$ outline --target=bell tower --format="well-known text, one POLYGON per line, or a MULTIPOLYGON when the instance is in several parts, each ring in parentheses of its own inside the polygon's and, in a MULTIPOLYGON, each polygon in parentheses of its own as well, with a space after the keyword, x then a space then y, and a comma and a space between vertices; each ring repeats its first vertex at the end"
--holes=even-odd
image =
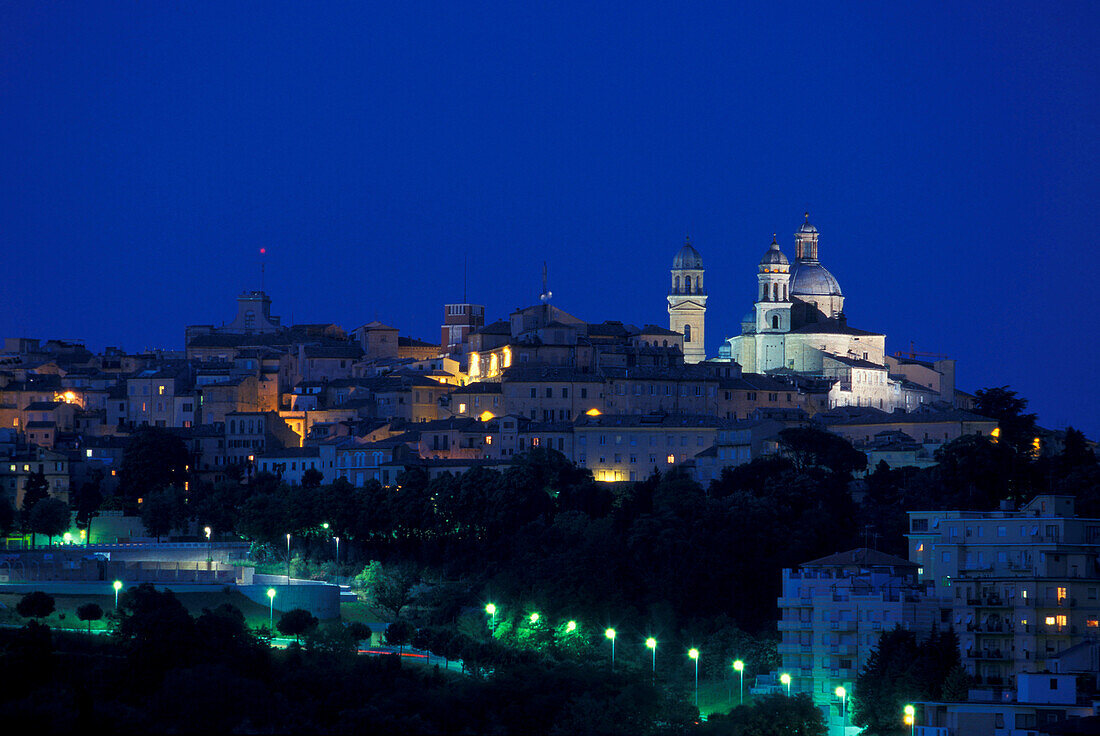
POLYGON ((697 363, 705 360, 705 314, 707 297, 704 284, 704 270, 700 256, 688 238, 674 259, 671 271, 671 282, 668 296, 669 330, 684 334, 684 363, 697 363))

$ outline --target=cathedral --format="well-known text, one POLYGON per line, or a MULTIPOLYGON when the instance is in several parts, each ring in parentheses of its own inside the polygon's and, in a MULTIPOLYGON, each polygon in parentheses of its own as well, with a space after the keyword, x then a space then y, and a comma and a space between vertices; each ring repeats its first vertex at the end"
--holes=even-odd
MULTIPOLYGON (((782 251, 775 235, 757 266, 755 307, 741 319, 741 334, 724 340, 714 363, 736 362, 745 374, 789 375, 792 380, 823 379, 830 385, 826 407, 862 406, 891 411, 898 408, 908 410, 933 400, 953 401, 954 360, 946 360, 926 365, 919 361, 903 361, 885 354, 885 335, 849 327, 844 311, 844 296, 838 281, 819 259, 819 233, 807 216, 796 232, 793 264, 782 251), (927 369, 933 380, 912 381, 918 368, 927 369)), ((705 362, 704 329, 707 298, 702 257, 688 240, 673 260, 668 298, 669 329, 683 335, 683 353, 685 363, 705 362)))
POLYGON ((783 369, 799 373, 821 375, 828 372, 827 360, 830 356, 885 366, 885 335, 849 327, 843 309, 844 297, 838 281, 818 259, 819 233, 807 218, 795 234, 795 257, 793 265, 781 250, 775 237, 760 261, 757 270, 757 291, 754 309, 741 320, 741 335, 727 339, 720 351, 720 357, 736 361, 745 372, 764 373, 783 369))

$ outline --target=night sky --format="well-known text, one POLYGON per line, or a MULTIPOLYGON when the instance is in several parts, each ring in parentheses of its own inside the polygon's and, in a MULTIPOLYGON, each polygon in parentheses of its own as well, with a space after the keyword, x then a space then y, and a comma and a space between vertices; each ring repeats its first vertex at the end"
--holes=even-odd
POLYGON ((705 260, 708 290, 707 349, 712 355, 752 306, 756 264, 776 231, 788 257, 805 209, 821 231, 820 256, 844 288, 851 325, 887 333, 889 351, 909 348, 957 357, 961 389, 1010 384, 1028 398, 1046 426, 1073 424, 1100 435, 1096 230, 1100 5, 1093 2, 852 4, 630 3, 103 3, 7 2, 0 7, 0 246, 5 261, 0 336, 60 337, 102 346, 182 348, 184 325, 231 320, 238 291, 260 286, 259 248, 267 248, 266 287, 285 322, 335 322, 349 329, 377 317, 421 339, 438 340, 444 302, 463 300, 463 259, 469 263, 468 295, 495 319, 537 300, 546 259, 555 304, 583 319, 667 324, 668 267, 688 232, 705 260))

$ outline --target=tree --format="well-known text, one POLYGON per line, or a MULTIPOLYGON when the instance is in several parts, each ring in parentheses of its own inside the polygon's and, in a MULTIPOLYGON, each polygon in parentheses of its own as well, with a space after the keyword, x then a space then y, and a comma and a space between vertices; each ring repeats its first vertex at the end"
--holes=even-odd
POLYGON ((91 531, 92 519, 97 516, 104 499, 101 489, 99 476, 90 481, 83 483, 73 499, 76 512, 75 522, 77 527, 85 531, 86 537, 90 545, 92 537, 91 531))
POLYGON ((13 505, 6 495, 0 498, 0 538, 5 537, 12 533, 16 528, 16 511, 13 505))
POLYGON ((181 527, 186 520, 183 495, 177 488, 166 488, 150 494, 144 498, 141 507, 141 516, 147 532, 159 541, 161 536, 169 534, 172 530, 181 527))
POLYGON ((727 715, 716 714, 711 716, 700 732, 704 736, 825 736, 827 731, 821 710, 816 707, 808 694, 801 693, 793 697, 778 694, 766 695, 756 699, 752 705, 737 707, 727 715))
POLYGON ((415 627, 410 623, 402 619, 397 619, 388 625, 384 634, 384 639, 387 644, 399 647, 400 652, 404 645, 410 642, 416 631, 415 627))
POLYGON ((304 609, 297 608, 288 611, 282 615, 277 623, 276 628, 285 635, 294 636, 296 641, 300 643, 300 636, 305 633, 317 627, 319 623, 318 619, 304 609))
POLYGON ((71 513, 68 505, 59 499, 53 498, 48 498, 36 504, 29 514, 29 526, 33 533, 41 533, 47 536, 52 544, 52 538, 60 535, 69 529, 71 521, 71 513))
POLYGON ((49 485, 43 471, 40 470, 29 475, 25 483, 21 509, 21 521, 24 532, 32 534, 32 546, 36 545, 36 537, 30 521, 31 513, 37 504, 48 497, 48 491, 49 485))
POLYGON ((54 612, 55 608, 55 601, 53 597, 41 591, 34 591, 24 595, 16 606, 16 610, 19 615, 26 618, 44 618, 54 612))
POLYGON ((314 468, 308 468, 302 475, 301 484, 303 488, 308 488, 312 489, 319 488, 324 480, 323 475, 320 471, 314 468))
POLYGON ((90 635, 90 630, 91 622, 101 620, 104 613, 101 607, 95 603, 87 603, 78 607, 76 611, 78 619, 82 621, 86 621, 88 625, 88 632, 90 635))
POLYGON ((190 462, 190 456, 185 443, 179 436, 164 428, 144 426, 136 430, 126 448, 120 466, 119 493, 130 505, 131 510, 136 504, 136 500, 173 485, 182 486, 187 477, 187 468, 190 462))
POLYGON ((1033 442, 1036 432, 1036 413, 1023 413, 1028 404, 1027 400, 1019 397, 1016 391, 1010 390, 1008 386, 976 390, 975 395, 975 413, 997 420, 1000 433, 998 440, 1015 449, 1021 455, 1030 456, 1033 449, 1033 442))
POLYGON ((419 573, 415 566, 408 564, 402 564, 384 568, 380 562, 372 561, 355 579, 355 584, 364 591, 368 603, 392 615, 395 619, 400 617, 401 612, 414 598, 413 589, 419 581, 419 573))
POLYGON ((816 427, 793 427, 782 430, 779 434, 779 441, 784 454, 791 459, 797 470, 805 471, 813 467, 823 467, 842 475, 849 475, 854 471, 866 468, 866 455, 856 449, 844 438, 816 427))

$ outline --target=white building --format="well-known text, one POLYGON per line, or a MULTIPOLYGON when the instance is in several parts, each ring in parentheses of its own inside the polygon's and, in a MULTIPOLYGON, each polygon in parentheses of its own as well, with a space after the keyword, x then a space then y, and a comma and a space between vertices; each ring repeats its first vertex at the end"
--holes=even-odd
POLYGON ((782 659, 782 671, 791 675, 791 693, 809 693, 839 734, 841 701, 835 695, 836 687, 843 686, 848 693, 855 693, 855 681, 883 632, 898 626, 918 632, 930 632, 939 618, 939 604, 928 593, 927 587, 919 583, 917 565, 901 558, 866 548, 859 548, 802 564, 797 570, 785 569, 783 573, 783 591, 778 603, 781 612, 779 653, 782 659))
POLYGON ((1073 496, 1040 495, 1020 509, 988 512, 938 511, 910 511, 909 559, 920 567, 920 580, 935 583, 936 594, 952 611, 952 622, 959 636, 964 667, 981 685, 1008 686, 1022 673, 1053 669, 1058 655, 1077 644, 1100 637, 1100 519, 1076 518, 1073 496))

